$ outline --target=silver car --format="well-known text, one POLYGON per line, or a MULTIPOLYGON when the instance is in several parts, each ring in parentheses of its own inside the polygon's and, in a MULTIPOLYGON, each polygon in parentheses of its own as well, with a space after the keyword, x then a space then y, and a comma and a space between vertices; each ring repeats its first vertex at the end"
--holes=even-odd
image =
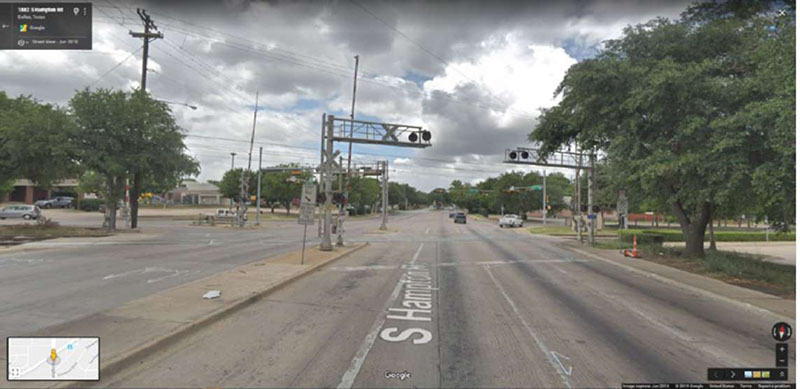
POLYGON ((39 207, 48 209, 51 208, 65 208, 70 207, 74 199, 73 197, 67 196, 58 196, 51 199, 41 200, 35 202, 34 204, 39 207))
POLYGON ((18 204, 14 205, 9 205, 4 208, 0 209, 0 220, 3 220, 7 218, 21 218, 27 220, 38 219, 41 214, 41 211, 39 207, 34 205, 18 204))

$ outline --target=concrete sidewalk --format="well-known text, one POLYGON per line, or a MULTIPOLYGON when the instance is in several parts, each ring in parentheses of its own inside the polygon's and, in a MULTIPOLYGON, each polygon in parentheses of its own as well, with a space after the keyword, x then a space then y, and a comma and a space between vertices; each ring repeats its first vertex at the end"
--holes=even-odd
MULTIPOLYGON (((363 247, 368 243, 347 245, 329 252, 322 252, 316 247, 306 247, 305 264, 300 264, 300 250, 241 266, 212 276, 175 287, 123 305, 111 310, 95 314, 73 321, 43 329, 32 334, 21 334, 17 336, 96 336, 101 338, 101 360, 103 375, 109 375, 152 352, 177 340, 181 336, 192 332, 246 306, 298 278, 328 263, 363 247), (209 290, 221 290, 220 298, 207 300, 201 297, 209 290)), ((15 382, 14 386, 27 387, 29 383, 15 382)), ((67 383, 58 386, 71 386, 67 383)), ((41 386, 40 382, 32 386, 41 386)))
MULTIPOLYGON (((764 260, 775 263, 787 265, 796 266, 796 243, 791 241, 778 241, 774 242, 716 242, 717 249, 723 251, 728 251, 765 256, 764 260)), ((684 242, 665 242, 664 246, 683 247, 684 242)), ((709 248, 709 243, 705 242, 705 248, 709 248)))

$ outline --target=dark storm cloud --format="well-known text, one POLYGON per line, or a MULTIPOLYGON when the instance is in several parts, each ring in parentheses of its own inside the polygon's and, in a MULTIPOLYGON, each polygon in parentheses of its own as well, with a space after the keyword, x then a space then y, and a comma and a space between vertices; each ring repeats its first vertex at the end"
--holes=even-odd
POLYGON ((472 154, 479 155, 496 155, 509 146, 523 143, 527 134, 531 129, 533 124, 532 120, 526 117, 517 118, 510 124, 500 127, 488 108, 472 107, 468 109, 458 101, 485 101, 491 99, 487 93, 473 84, 468 84, 457 87, 453 94, 441 91, 434 91, 430 97, 423 102, 423 115, 427 122, 431 123, 436 128, 431 128, 437 139, 435 146, 419 154, 427 156, 432 155, 448 157, 467 157, 472 154))

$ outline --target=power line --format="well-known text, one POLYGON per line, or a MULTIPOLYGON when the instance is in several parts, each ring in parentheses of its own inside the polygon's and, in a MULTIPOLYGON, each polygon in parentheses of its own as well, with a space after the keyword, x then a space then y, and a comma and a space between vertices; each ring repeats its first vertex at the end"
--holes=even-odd
POLYGON ((139 47, 139 48, 132 52, 126 57, 111 68, 90 84, 89 87, 93 87, 96 83, 103 79, 104 77, 112 72, 128 60, 134 56, 137 52, 143 48, 143 45, 139 47))
MULTIPOLYGON (((243 46, 224 40, 219 40, 212 36, 203 34, 170 24, 162 23, 162 27, 168 27, 184 34, 207 39, 214 39, 214 42, 262 56, 269 59, 282 61, 330 74, 346 79, 350 79, 349 70, 342 65, 332 63, 313 57, 278 48, 265 48, 259 49, 263 44, 240 36, 212 29, 206 26, 201 26, 176 18, 162 14, 153 13, 188 25, 195 26, 201 29, 232 37, 253 44, 256 48, 243 46), (315 61, 312 65, 301 59, 294 58, 286 54, 275 53, 278 49, 299 57, 311 58, 315 61)), ((465 101, 454 97, 446 93, 438 96, 459 103, 479 106, 490 109, 502 109, 514 115, 534 118, 538 116, 532 113, 509 108, 508 104, 504 103, 487 91, 488 95, 498 102, 497 106, 490 105, 479 101, 465 101)), ((364 81, 375 85, 392 88, 408 92, 425 92, 419 89, 402 87, 377 80, 380 76, 373 72, 365 71, 358 78, 364 81)), ((477 85, 477 83, 462 72, 454 70, 477 85)), ((426 51, 441 61, 446 65, 445 61, 434 54, 426 51)))

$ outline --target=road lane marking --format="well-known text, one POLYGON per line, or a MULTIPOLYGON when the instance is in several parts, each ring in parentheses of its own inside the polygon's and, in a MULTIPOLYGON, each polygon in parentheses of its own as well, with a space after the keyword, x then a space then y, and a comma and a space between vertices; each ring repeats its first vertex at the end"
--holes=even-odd
POLYGON ((569 377, 572 371, 572 367, 567 371, 558 359, 533 330, 531 327, 521 314, 516 305, 492 273, 488 265, 483 267, 493 282, 500 291, 503 296, 527 331, 534 340, 540 350, 553 367, 555 371, 560 377, 566 387, 571 388, 571 384, 569 382, 569 377))
MULTIPOLYGON (((433 268, 442 267, 468 267, 492 265, 510 265, 520 263, 570 263, 591 262, 590 260, 580 259, 531 259, 527 260, 501 260, 489 261, 467 262, 443 262, 429 266, 433 268)), ((399 265, 364 265, 362 266, 346 266, 340 267, 336 266, 325 269, 322 271, 332 271, 349 272, 375 270, 395 270, 403 267, 399 265)), ((555 268, 566 275, 567 272, 559 268, 555 268)))
MULTIPOLYGON (((343 375, 340 382, 337 387, 341 389, 346 388, 351 388, 363 364, 377 337, 380 330, 385 322, 386 318, 384 314, 393 305, 399 294, 403 285, 403 279, 401 275, 392 293, 383 306, 381 310, 381 314, 377 317, 371 328, 355 355, 349 367, 343 375)), ((416 262, 424 245, 424 242, 419 246, 410 263, 412 265, 416 262)))
POLYGON ((178 276, 182 274, 185 274, 189 272, 189 270, 175 270, 174 273, 164 276, 152 279, 148 279, 147 282, 148 284, 153 283, 169 278, 178 276))
POLYGON ((121 273, 107 275, 107 276, 103 277, 103 280, 115 279, 116 278, 125 277, 131 275, 145 274, 150 273, 156 272, 160 272, 173 273, 179 271, 175 269, 170 269, 158 267, 145 267, 147 268, 138 269, 125 272, 121 273))
POLYGON ((428 227, 425 232, 425 234, 428 234, 430 229, 429 227, 428 227))

